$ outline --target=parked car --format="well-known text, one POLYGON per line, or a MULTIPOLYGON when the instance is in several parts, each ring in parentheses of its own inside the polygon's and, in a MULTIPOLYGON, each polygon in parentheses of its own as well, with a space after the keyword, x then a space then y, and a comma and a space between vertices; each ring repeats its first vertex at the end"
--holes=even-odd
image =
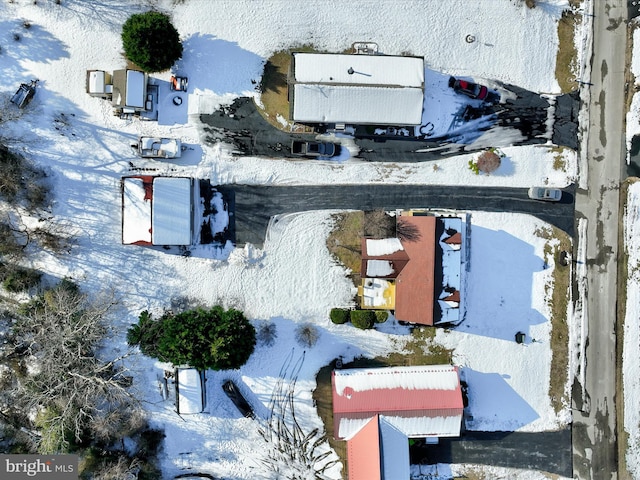
POLYGON ((131 147, 135 150, 137 155, 143 158, 159 158, 168 159, 179 158, 184 148, 179 139, 143 136, 139 138, 137 145, 132 143, 131 147))
POLYGON ((474 99, 484 100, 488 98, 489 91, 487 87, 476 83, 461 79, 457 79, 454 77, 449 77, 449 87, 453 89, 456 92, 467 96, 474 99))
POLYGON ((333 143, 326 142, 298 141, 294 140, 292 143, 291 152, 295 155, 310 157, 332 157, 338 155, 340 151, 340 146, 333 143))
POLYGON ((562 190, 553 188, 539 187, 531 187, 528 191, 529 198, 536 200, 555 202, 560 201, 562 196, 562 190))
POLYGON ((222 388, 226 394, 231 400, 243 416, 247 418, 255 418, 255 415, 253 409, 244 397, 240 391, 235 383, 231 380, 227 380, 222 386, 222 388))

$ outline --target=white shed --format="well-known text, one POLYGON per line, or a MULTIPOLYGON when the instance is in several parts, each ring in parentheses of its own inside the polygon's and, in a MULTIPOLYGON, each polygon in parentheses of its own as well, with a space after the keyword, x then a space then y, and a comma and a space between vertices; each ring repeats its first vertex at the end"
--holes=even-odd
POLYGON ((203 372, 193 368, 176 368, 175 373, 176 397, 176 411, 180 414, 194 414, 203 412, 206 404, 206 380, 203 372))

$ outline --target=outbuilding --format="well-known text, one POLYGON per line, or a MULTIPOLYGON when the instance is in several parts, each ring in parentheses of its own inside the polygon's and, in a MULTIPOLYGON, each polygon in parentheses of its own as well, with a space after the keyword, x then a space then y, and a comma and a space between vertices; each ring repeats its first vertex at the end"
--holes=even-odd
POLYGON ((182 177, 131 176, 122 178, 121 188, 122 194, 122 243, 140 245, 183 246, 192 245, 194 218, 194 179, 182 177))
POLYGON ((203 371, 198 371, 197 369, 189 367, 177 367, 175 371, 176 401, 176 411, 180 414, 196 414, 204 411, 206 404, 206 379, 203 371))

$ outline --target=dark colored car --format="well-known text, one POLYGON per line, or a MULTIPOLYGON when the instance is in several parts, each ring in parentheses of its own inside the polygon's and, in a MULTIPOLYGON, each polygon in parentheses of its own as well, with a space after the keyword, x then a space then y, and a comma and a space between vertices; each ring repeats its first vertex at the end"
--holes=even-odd
POLYGON ((332 157, 338 155, 340 152, 340 146, 333 143, 325 142, 299 141, 293 140, 291 150, 292 154, 309 157, 332 157))
POLYGON ((486 86, 465 80, 459 79, 454 78, 456 77, 449 77, 449 87, 453 89, 457 93, 463 94, 471 98, 476 99, 483 100, 487 99, 489 92, 488 88, 486 86))
POLYGON ((253 409, 244 397, 236 385, 232 380, 227 380, 222 386, 223 390, 243 416, 247 418, 255 418, 255 415, 253 409))

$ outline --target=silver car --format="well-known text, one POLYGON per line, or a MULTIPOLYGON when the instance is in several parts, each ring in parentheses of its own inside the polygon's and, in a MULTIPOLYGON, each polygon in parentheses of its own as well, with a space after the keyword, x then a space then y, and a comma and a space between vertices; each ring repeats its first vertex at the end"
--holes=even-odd
POLYGON ((562 196, 562 190, 554 188, 538 187, 531 187, 528 191, 529 198, 536 200, 555 202, 560 201, 562 196))

